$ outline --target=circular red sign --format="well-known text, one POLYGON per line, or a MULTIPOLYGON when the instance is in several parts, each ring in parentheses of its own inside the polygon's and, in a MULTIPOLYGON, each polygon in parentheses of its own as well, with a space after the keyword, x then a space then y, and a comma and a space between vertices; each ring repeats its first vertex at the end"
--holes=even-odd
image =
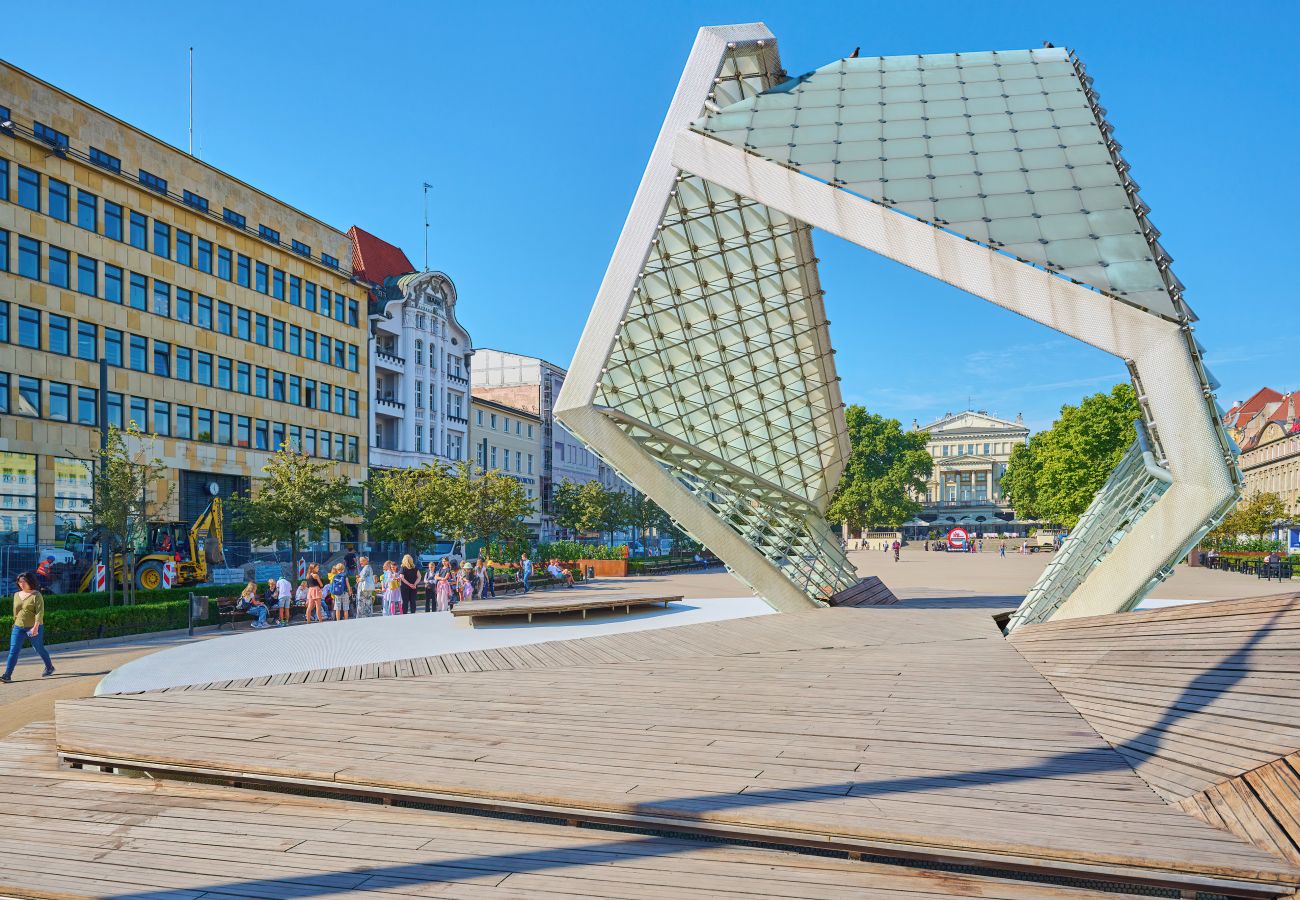
POLYGON ((960 550, 965 549, 967 545, 969 537, 968 533, 964 528, 957 527, 950 530, 947 535, 947 542, 950 548, 960 550))

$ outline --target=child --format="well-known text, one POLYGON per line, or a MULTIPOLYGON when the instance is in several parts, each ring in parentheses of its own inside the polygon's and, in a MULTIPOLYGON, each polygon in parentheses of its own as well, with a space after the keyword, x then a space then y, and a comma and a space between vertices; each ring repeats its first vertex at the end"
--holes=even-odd
POLYGON ((307 587, 305 622, 310 623, 312 619, 312 611, 316 611, 316 622, 322 621, 322 601, 324 584, 319 575, 318 564, 312 563, 309 568, 305 583, 307 587))
POLYGON ((400 578, 398 574, 396 565, 391 561, 387 561, 384 565, 383 578, 384 590, 383 599, 384 615, 401 615, 403 606, 400 585, 400 578))
POLYGON ((335 619, 344 620, 350 618, 351 590, 347 580, 345 565, 341 563, 337 563, 331 571, 330 593, 334 601, 335 619))

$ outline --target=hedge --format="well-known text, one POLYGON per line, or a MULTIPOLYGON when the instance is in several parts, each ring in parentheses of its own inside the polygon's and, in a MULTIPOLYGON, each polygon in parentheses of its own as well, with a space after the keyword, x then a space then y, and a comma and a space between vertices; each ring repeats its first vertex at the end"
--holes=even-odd
MULTIPOLYGON (((47 607, 44 617, 45 639, 50 644, 143 634, 186 628, 188 623, 187 600, 158 603, 92 608, 59 609, 47 607)), ((0 616, 0 634, 9 634, 13 626, 13 616, 0 616)), ((216 624, 216 606, 211 604, 208 619, 196 621, 196 625, 216 624)))
MULTIPOLYGON (((137 605, 185 600, 191 592, 210 597, 238 596, 245 586, 241 583, 227 585, 206 585, 150 591, 138 590, 135 595, 137 605)), ((50 610, 94 609, 109 606, 107 592, 87 592, 85 593, 46 594, 46 607, 50 610)), ((121 604, 121 591, 115 591, 113 597, 115 607, 121 604)))

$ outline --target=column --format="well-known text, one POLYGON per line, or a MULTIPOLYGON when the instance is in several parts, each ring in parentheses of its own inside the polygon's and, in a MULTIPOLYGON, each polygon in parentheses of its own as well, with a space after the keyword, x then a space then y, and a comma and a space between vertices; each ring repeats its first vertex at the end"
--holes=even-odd
POLYGON ((398 399, 406 406, 401 419, 399 449, 408 453, 415 449, 415 399, 413 314, 403 305, 402 326, 398 344, 400 354, 405 361, 403 366, 402 381, 397 394, 398 399))

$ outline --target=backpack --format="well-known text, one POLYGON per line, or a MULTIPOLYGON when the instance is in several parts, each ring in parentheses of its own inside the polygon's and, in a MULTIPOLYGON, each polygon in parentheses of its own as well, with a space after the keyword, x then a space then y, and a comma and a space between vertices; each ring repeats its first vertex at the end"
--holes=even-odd
POLYGON ((345 596, 348 592, 345 574, 341 573, 332 578, 330 583, 331 595, 336 596, 345 596))

